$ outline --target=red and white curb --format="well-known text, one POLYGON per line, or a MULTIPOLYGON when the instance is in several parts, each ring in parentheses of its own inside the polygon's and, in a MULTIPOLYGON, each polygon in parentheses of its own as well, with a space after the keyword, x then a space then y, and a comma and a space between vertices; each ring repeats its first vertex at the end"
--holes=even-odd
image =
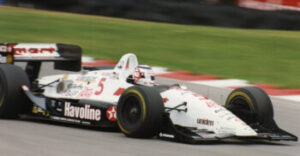
MULTIPOLYGON (((275 96, 283 99, 295 101, 300 102, 300 89, 280 89, 275 86, 271 84, 250 84, 247 80, 235 79, 222 79, 218 76, 214 75, 194 75, 193 73, 185 71, 168 71, 168 69, 164 67, 153 66, 152 68, 156 74, 157 77, 167 78, 172 79, 184 81, 189 83, 209 86, 223 88, 229 88, 233 89, 241 87, 252 86, 258 87, 262 89, 267 92, 267 94, 271 96, 275 96)), ((85 66, 103 66, 114 65, 118 62, 115 61, 107 60, 94 60, 93 58, 89 57, 83 57, 82 60, 82 65, 85 66)))

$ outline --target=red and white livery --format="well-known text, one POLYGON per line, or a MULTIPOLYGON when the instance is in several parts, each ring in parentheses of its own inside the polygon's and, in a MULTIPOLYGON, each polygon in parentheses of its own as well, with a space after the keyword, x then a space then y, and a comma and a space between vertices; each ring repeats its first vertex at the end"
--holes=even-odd
POLYGON ((250 87, 236 89, 229 95, 224 106, 219 104, 208 98, 191 91, 185 87, 177 84, 171 85, 161 85, 155 84, 155 76, 150 66, 144 65, 139 65, 137 58, 134 54, 130 53, 123 55, 116 66, 103 68, 87 68, 74 74, 64 74, 48 76, 37 78, 41 62, 46 61, 53 61, 56 69, 70 70, 75 71, 79 69, 78 63, 80 63, 81 51, 80 47, 70 45, 56 44, 6 44, 0 44, 2 60, 0 67, 0 83, 6 85, 0 85, 0 117, 15 118, 20 115, 26 115, 53 120, 85 125, 107 127, 118 127, 127 137, 144 138, 156 136, 171 138, 184 142, 213 141, 227 138, 248 139, 287 140, 297 141, 297 137, 279 128, 273 118, 274 114, 272 104, 267 94, 261 89, 250 87), (25 71, 19 67, 9 64, 17 61, 29 62, 25 71))

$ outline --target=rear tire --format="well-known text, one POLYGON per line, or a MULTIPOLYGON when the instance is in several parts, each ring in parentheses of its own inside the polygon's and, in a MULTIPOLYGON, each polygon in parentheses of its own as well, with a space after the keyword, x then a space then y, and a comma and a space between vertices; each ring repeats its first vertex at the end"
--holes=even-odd
POLYGON ((243 88, 239 88, 231 92, 226 101, 225 106, 225 107, 240 118, 249 125, 264 125, 264 127, 273 127, 275 123, 273 119, 274 114, 273 111, 273 106, 271 101, 269 97, 262 89, 254 87, 247 87, 243 88))
POLYGON ((26 86, 30 87, 30 82, 26 73, 19 67, 14 65, 6 64, 0 64, 0 118, 6 118, 13 119, 17 118, 20 113, 24 113, 28 111, 30 111, 31 107, 29 101, 23 92, 21 88, 22 85, 26 85, 26 86))
POLYGON ((162 98, 158 90, 152 87, 140 86, 134 86, 125 90, 119 100, 117 108, 117 117, 118 121, 117 122, 121 131, 128 137, 141 138, 150 138, 156 135, 160 132, 163 120, 164 106, 162 98))

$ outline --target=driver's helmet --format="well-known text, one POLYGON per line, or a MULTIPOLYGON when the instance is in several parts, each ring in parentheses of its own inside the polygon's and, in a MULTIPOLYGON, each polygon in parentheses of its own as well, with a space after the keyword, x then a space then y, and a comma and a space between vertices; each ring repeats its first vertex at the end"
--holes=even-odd
POLYGON ((140 66, 136 67, 132 77, 133 77, 134 81, 134 84, 136 84, 148 86, 152 86, 154 85, 155 75, 154 77, 154 72, 150 66, 146 65, 138 65, 140 66))

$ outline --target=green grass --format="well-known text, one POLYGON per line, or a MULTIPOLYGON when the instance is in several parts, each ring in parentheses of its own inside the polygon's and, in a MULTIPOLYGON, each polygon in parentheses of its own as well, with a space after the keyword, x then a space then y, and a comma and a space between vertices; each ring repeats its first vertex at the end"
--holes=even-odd
POLYGON ((256 83, 271 83, 286 87, 296 87, 300 88, 300 31, 287 31, 257 30, 222 28, 202 26, 191 26, 138 21, 104 17, 73 14, 8 7, 1 6, 0 9, 0 42, 55 42, 75 44, 80 45, 83 49, 84 55, 93 56, 97 58, 118 60, 122 54, 129 52, 135 53, 138 57, 140 62, 146 64, 163 66, 177 70, 186 70, 201 74, 214 74, 219 75, 225 78, 236 78, 247 79, 256 83))

